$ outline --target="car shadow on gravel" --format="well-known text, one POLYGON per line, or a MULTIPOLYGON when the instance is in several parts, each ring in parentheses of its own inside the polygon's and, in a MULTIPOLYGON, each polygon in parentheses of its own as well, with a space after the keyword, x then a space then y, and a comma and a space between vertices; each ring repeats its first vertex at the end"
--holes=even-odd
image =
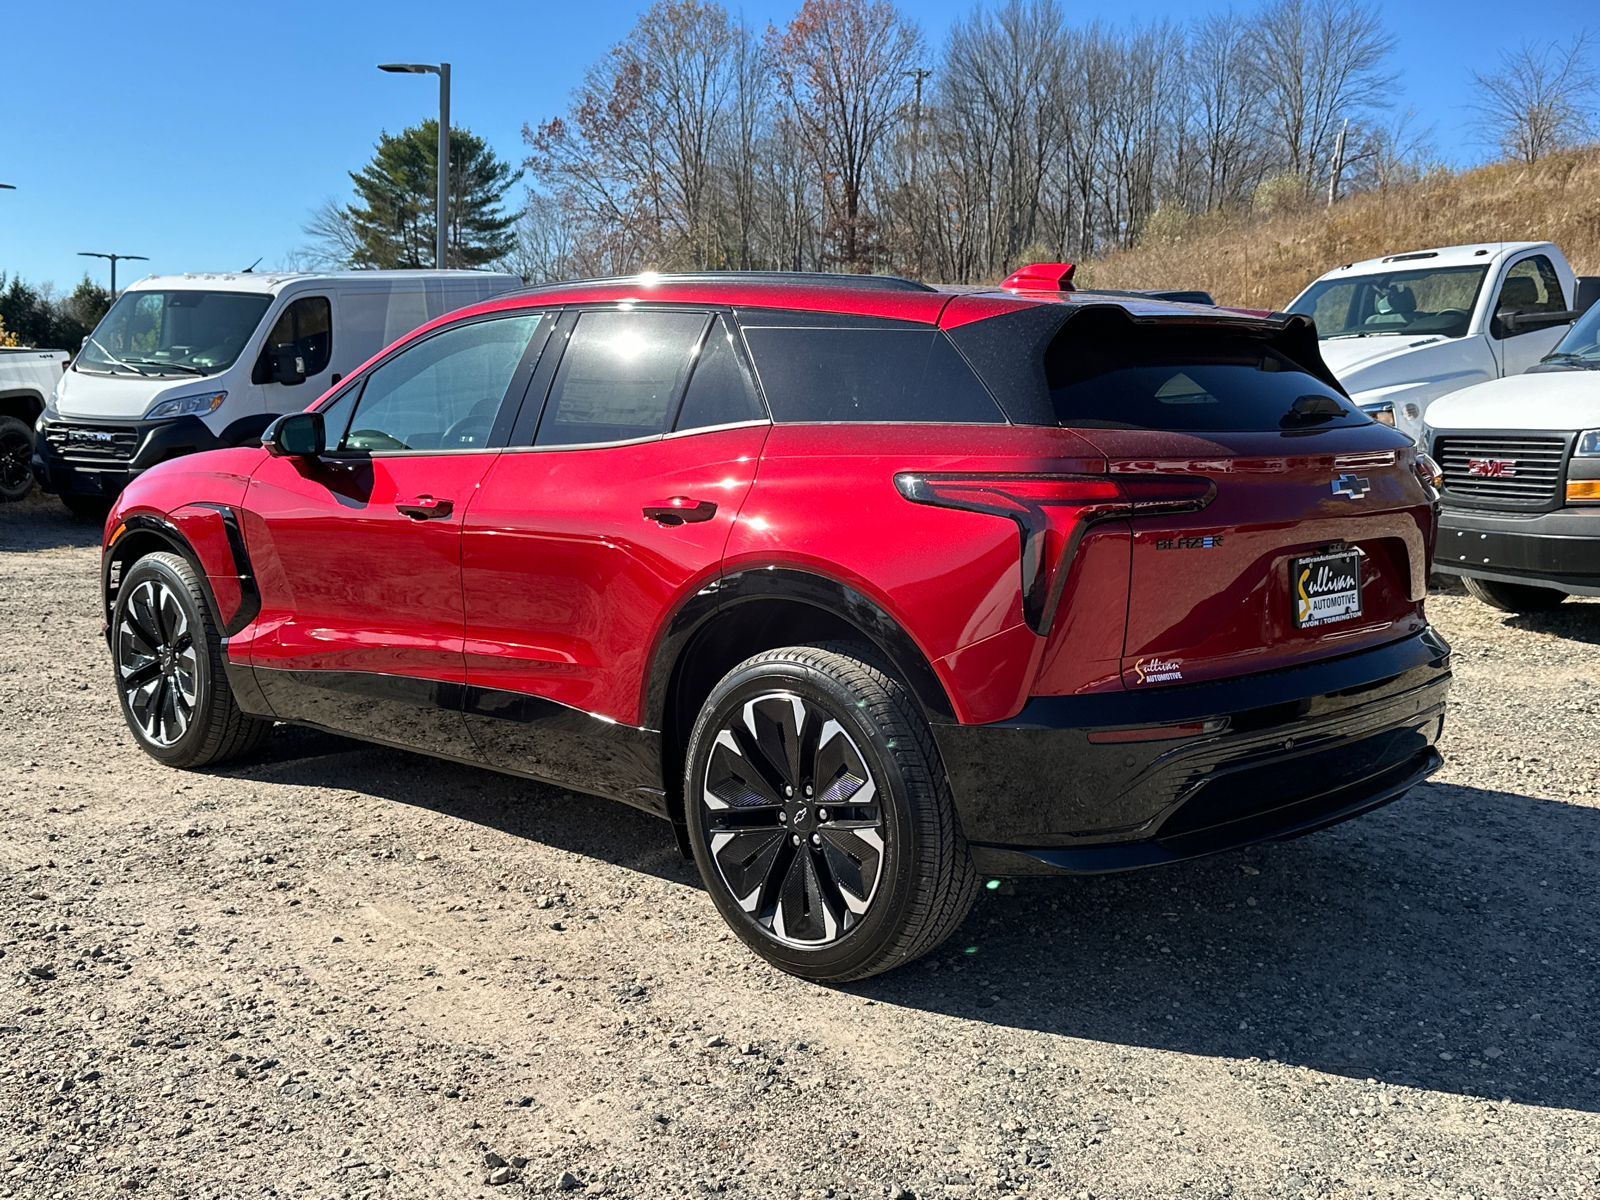
MULTIPOLYGON (((1600 916, 1593 864, 1600 849, 1600 809, 1469 787, 1428 783, 1384 810, 1315 835, 1154 870, 1111 876, 1019 880, 984 888, 969 920, 932 956, 847 989, 879 1003, 1122 1046, 1228 1058, 1267 1058, 1360 1079, 1600 1112, 1600 916)), ((348 790, 419 807, 667 880, 699 885, 663 821, 625 806, 492 772, 367 745, 308 729, 281 726, 262 757, 222 773, 263 782, 348 790)), ((719 920, 708 902, 703 919, 719 920)))
POLYGON ((228 777, 285 785, 351 790, 373 798, 421 807, 460 820, 676 882, 700 884, 697 871, 680 857, 670 826, 660 819, 620 803, 492 771, 399 750, 388 749, 304 727, 279 725, 259 756, 216 772, 228 777))
POLYGON ((1507 627, 1529 632, 1546 634, 1567 640, 1600 646, 1600 603, 1585 597, 1583 601, 1570 600, 1549 612, 1507 615, 1504 623, 1507 627))
POLYGON ((1565 1108, 1600 1111, 1600 911, 1593 865, 1600 847, 1600 809, 1469 787, 1430 784, 1377 813, 1315 835, 1161 869, 1116 876, 1021 881, 986 891, 961 931, 927 960, 853 988, 877 1001, 1128 1047, 1232 1058, 1258 1057, 1362 1079, 1565 1108))
POLYGON ((101 522, 78 517, 67 510, 56 497, 35 490, 20 502, 0 504, 0 552, 92 547, 100 543, 103 530, 101 522))

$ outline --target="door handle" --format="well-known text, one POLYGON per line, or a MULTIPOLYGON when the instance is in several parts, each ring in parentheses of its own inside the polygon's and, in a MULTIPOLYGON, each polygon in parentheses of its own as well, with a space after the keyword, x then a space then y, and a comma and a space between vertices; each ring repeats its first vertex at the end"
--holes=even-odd
POLYGON ((704 522, 713 518, 717 509, 716 503, 709 501, 696 501, 688 497, 675 496, 658 505, 646 506, 642 509, 644 517, 655 521, 664 526, 676 526, 688 523, 704 522))
POLYGON ((447 499, 440 499, 425 494, 413 500, 398 502, 394 505, 399 512, 416 521, 447 517, 453 512, 453 502, 447 499))

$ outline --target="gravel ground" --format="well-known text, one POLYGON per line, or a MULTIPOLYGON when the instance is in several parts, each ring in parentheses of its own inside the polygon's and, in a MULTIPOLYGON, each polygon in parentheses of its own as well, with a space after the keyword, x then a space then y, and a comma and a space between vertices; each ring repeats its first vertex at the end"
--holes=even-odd
POLYGON ((97 532, 38 497, 0 510, 0 977, 0 1196, 96 1197, 124 1188, 177 1197, 465 1197, 568 1192, 625 1197, 993 1197, 1572 1197, 1600 1197, 1600 1104, 1595 861, 1600 842, 1600 602, 1575 602, 1547 617, 1506 617, 1442 587, 1430 610, 1458 653, 1444 773, 1387 810, 1309 838, 1125 877, 1026 883, 985 892, 964 928, 933 958, 861 986, 821 989, 768 970, 725 931, 664 826, 625 807, 489 773, 282 727, 257 761, 194 775, 163 769, 138 751, 120 721, 96 613, 97 532))

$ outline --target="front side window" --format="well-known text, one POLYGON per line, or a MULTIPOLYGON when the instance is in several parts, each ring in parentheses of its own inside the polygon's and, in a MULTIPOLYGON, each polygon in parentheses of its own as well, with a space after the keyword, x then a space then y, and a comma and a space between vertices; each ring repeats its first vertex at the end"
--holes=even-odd
POLYGON ((413 344, 372 371, 366 379, 343 437, 330 424, 341 415, 342 399, 335 401, 325 415, 327 442, 345 451, 454 450, 486 447, 497 414, 542 316, 534 314, 478 321, 449 328, 413 344))
POLYGON ((266 340, 252 376, 252 381, 259 384, 270 381, 270 357, 273 351, 291 347, 304 364, 304 374, 309 378, 321 374, 327 367, 331 358, 332 340, 331 304, 326 297, 310 296, 295 299, 280 314, 266 340))
POLYGON ((1435 334, 1453 338, 1465 335, 1488 268, 1484 266, 1408 269, 1342 279, 1319 281, 1294 301, 1289 311, 1312 316, 1320 339, 1393 335, 1435 334))
POLYGON ((600 444, 663 435, 670 426, 680 389, 709 320, 705 312, 641 311, 587 311, 579 316, 555 376, 534 441, 537 446, 600 444))
POLYGON ((1566 305, 1559 277, 1547 256, 1535 255, 1515 263, 1509 270, 1501 289, 1492 323, 1492 333, 1499 338, 1536 331, 1532 329, 1506 330, 1501 319, 1506 315, 1565 311, 1566 305))
POLYGON ((898 327, 851 327, 758 325, 747 320, 743 331, 775 421, 794 422, 1005 423, 997 405, 943 331, 907 323, 898 327))
POLYGON ((114 304, 87 340, 74 363, 77 369, 101 374, 137 376, 209 376, 230 368, 254 334, 273 298, 268 295, 187 290, 157 291, 127 291, 114 304))

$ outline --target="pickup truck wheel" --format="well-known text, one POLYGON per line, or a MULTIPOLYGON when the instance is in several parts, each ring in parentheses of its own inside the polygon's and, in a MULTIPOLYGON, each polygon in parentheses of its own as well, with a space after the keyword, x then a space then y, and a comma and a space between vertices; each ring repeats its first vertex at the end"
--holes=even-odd
POLYGON ((976 875, 928 725, 906 687, 876 661, 870 649, 843 642, 783 648, 754 656, 733 669, 713 690, 697 718, 686 757, 685 812, 695 858, 707 889, 725 920, 753 950, 782 970, 814 981, 836 983, 863 978, 911 961, 941 943, 964 920, 976 892, 976 875))
POLYGON ((34 447, 31 429, 22 421, 12 416, 0 416, 0 502, 13 502, 23 500, 32 488, 33 482, 31 462, 34 447))
POLYGON ((209 766, 237 758, 257 748, 273 723, 246 715, 238 707, 227 679, 222 641, 195 569, 177 554, 159 552, 140 558, 124 576, 112 614, 112 646, 118 695, 127 725, 143 750, 166 765, 185 768, 209 766))
POLYGON ((1515 613, 1543 612, 1555 609, 1568 598, 1568 594, 1556 589, 1463 576, 1463 581, 1468 592, 1482 602, 1500 610, 1515 613))

